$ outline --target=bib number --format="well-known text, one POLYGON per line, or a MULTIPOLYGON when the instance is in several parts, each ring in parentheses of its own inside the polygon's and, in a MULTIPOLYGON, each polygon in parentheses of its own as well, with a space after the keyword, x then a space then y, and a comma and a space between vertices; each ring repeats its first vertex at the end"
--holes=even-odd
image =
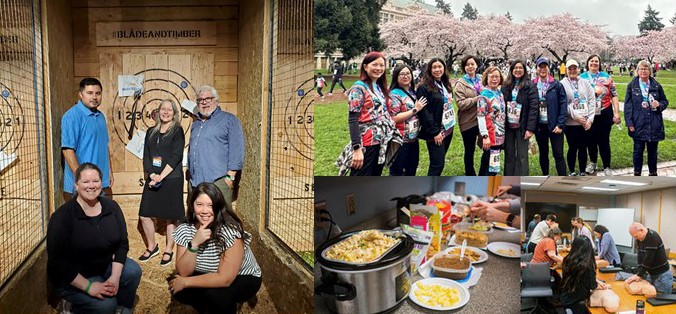
POLYGON ((405 134, 407 138, 407 139, 412 140, 417 138, 419 132, 420 126, 419 120, 416 118, 411 118, 413 119, 408 119, 405 123, 405 134))
POLYGON ((453 107, 451 103, 448 103, 444 104, 444 110, 442 116, 442 124, 445 130, 448 130, 452 128, 456 123, 455 115, 453 107))
POLYGON ((492 173, 499 173, 501 170, 501 158, 500 160, 501 155, 501 151, 496 149, 491 149, 490 152, 490 156, 489 167, 488 171, 492 173))
POLYGON ((546 123, 548 122, 547 115, 547 102, 545 101, 541 101, 539 105, 539 122, 542 123, 546 123))
POLYGON ((513 129, 519 127, 519 122, 522 105, 514 101, 510 101, 507 105, 507 120, 509 127, 513 129))

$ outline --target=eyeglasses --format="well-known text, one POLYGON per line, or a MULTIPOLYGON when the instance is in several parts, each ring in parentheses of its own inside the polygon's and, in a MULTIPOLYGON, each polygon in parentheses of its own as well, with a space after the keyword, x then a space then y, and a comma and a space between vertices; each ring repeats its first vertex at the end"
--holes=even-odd
POLYGON ((399 76, 404 77, 410 77, 411 75, 411 73, 400 73, 399 76))
POLYGON ((207 97, 205 98, 197 98, 196 101, 198 103, 206 102, 210 102, 214 99, 216 98, 214 97, 207 97))

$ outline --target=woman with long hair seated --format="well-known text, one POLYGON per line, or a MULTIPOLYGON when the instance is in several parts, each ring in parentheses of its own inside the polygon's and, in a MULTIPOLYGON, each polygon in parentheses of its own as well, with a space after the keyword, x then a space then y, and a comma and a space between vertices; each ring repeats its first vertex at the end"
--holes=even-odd
POLYGON ((236 303, 241 303, 255 296, 262 284, 261 271, 250 247, 251 235, 243 229, 241 220, 226 202, 219 188, 212 183, 201 183, 194 189, 188 202, 187 222, 178 226, 174 233, 174 238, 177 245, 176 276, 169 284, 169 288, 177 301, 191 305, 201 313, 236 313, 236 303))
POLYGON ((570 309, 575 314, 587 314, 586 300, 590 297, 593 290, 598 289, 606 289, 610 287, 603 282, 596 279, 596 266, 593 248, 589 239, 585 236, 578 236, 572 243, 570 253, 563 259, 562 274, 562 284, 561 303, 565 309, 570 309))

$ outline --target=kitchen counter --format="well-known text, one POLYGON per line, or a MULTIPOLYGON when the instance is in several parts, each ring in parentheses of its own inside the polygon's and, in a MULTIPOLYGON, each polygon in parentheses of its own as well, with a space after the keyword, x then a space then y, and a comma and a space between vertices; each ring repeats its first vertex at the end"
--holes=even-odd
MULTIPOLYGON (((483 268, 482 275, 477 284, 469 289, 470 293, 470 299, 468 303, 458 310, 450 311, 450 313, 482 313, 489 314, 493 313, 508 314, 520 312, 520 276, 519 259, 510 259, 499 256, 487 251, 490 258, 485 262, 474 266, 483 268)), ((397 314, 420 313, 442 313, 439 311, 429 310, 419 306, 407 298, 392 312, 397 314)), ((489 236, 489 242, 506 242, 519 243, 521 233, 509 233, 496 228, 489 236)), ((329 312, 321 296, 315 295, 315 314, 324 314, 329 312)), ((424 278, 416 272, 413 276, 414 282, 424 278)), ((318 281, 318 270, 315 270, 315 281, 318 281)))

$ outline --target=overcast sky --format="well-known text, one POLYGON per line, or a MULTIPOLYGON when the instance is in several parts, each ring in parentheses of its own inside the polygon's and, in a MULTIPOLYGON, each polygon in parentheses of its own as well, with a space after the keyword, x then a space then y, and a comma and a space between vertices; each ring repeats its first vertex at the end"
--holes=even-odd
MULTIPOLYGON (((666 26, 672 25, 669 21, 676 11, 676 0, 671 0, 444 0, 451 5, 451 9, 455 17, 459 17, 465 4, 468 2, 478 10, 481 15, 488 13, 503 14, 509 11, 515 22, 521 22, 527 18, 568 12, 582 19, 595 24, 606 25, 605 29, 613 34, 624 35, 639 35, 637 23, 643 18, 645 10, 649 4, 660 13, 658 17, 662 18, 661 22, 666 26)), ((424 0, 430 4, 435 5, 435 0, 424 0)))

